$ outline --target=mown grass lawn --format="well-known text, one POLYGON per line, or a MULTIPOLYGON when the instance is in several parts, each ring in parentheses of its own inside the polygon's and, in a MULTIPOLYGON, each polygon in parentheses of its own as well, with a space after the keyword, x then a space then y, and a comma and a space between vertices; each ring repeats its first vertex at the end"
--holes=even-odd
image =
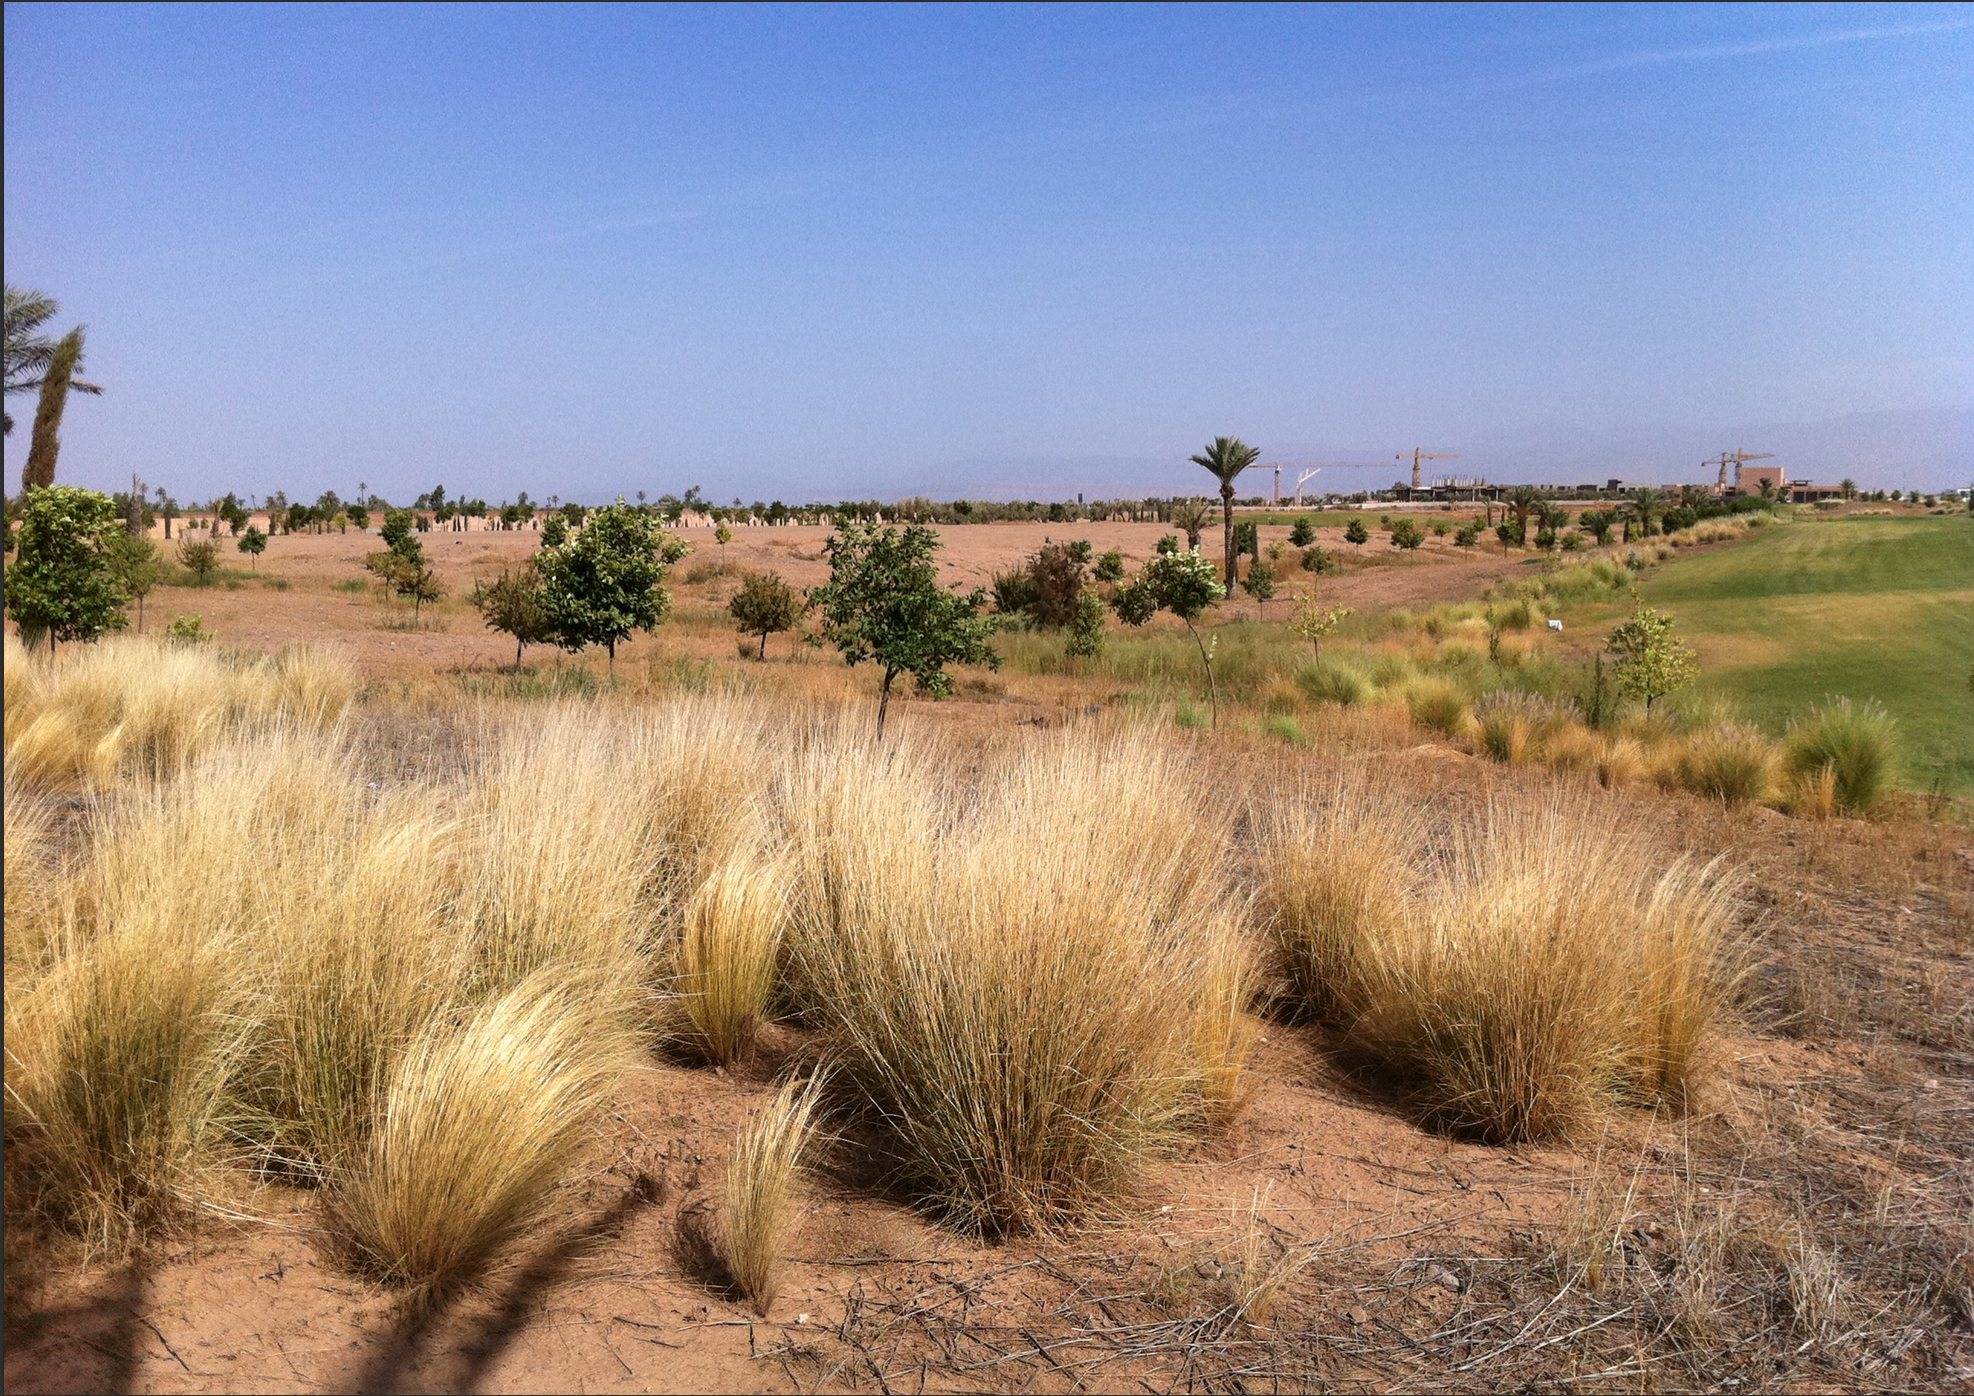
POLYGON ((1974 695, 1968 684, 1974 665, 1974 519, 1955 517, 1826 519, 1772 528, 1743 543, 1656 569, 1641 585, 1642 603, 1670 611, 1701 657, 1704 689, 1733 698, 1749 718, 1779 732, 1792 717, 1833 695, 1878 700, 1899 717, 1905 732, 1909 764, 1905 784, 1925 790, 1940 776, 1949 790, 1974 791, 1974 695))

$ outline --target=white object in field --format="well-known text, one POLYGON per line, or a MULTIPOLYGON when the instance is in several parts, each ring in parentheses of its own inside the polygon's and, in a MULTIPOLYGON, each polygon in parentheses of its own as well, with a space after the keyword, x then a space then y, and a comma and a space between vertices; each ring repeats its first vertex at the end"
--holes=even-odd
POLYGON ((1563 623, 1558 619, 1549 619, 1547 622, 1547 628, 1552 631, 1559 632, 1563 631, 1563 623))

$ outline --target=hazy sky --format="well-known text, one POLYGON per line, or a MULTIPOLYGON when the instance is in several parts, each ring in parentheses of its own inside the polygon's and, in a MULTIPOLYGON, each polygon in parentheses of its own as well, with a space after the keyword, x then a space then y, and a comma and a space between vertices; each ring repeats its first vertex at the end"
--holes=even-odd
MULTIPOLYGON (((107 486, 135 469, 178 493, 459 490, 582 497, 703 484, 718 498, 829 495, 987 457, 1182 457, 1214 434, 1389 450, 1537 423, 1623 425, 1793 420, 1974 402, 1974 6, 852 8, 9 6, 5 9, 5 269, 8 282, 45 289, 89 329, 89 373, 110 392, 70 404, 62 478, 107 486)), ((16 482, 33 403, 16 398, 6 472, 16 482)))

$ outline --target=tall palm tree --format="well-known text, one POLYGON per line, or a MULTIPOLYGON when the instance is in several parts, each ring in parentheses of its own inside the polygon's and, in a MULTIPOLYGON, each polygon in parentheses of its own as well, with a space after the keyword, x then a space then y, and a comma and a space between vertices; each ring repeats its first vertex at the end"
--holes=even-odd
POLYGON ((1238 575, 1233 510, 1235 478, 1258 459, 1259 450, 1233 437, 1219 437, 1202 453, 1190 457, 1192 462, 1205 468, 1219 480, 1223 507, 1226 593, 1229 598, 1234 597, 1238 575))
POLYGON ((1546 503, 1545 498, 1538 487, 1531 485, 1520 485, 1513 488, 1503 502, 1516 515, 1518 535, 1521 545, 1526 546, 1528 542, 1528 521, 1531 516, 1539 513, 1546 503))
MULTIPOLYGON (((57 301, 41 292, 7 285, 4 289, 4 397, 41 390, 55 353, 59 342, 39 332, 60 310, 57 301)), ((68 389, 91 394, 101 394, 101 386, 70 378, 68 389)), ((4 414, 4 433, 10 435, 14 424, 11 414, 4 414)))

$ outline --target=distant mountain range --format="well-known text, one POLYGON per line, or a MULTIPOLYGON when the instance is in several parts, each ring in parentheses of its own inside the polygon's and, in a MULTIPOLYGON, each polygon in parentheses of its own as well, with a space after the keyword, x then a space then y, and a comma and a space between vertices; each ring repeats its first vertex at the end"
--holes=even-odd
MULTIPOLYGON (((1614 478, 1636 483, 1704 483, 1716 477, 1700 462, 1728 450, 1769 452, 1791 477, 1833 482, 1849 476, 1863 489, 1941 489, 1974 483, 1974 406, 1851 414, 1819 422, 1690 427, 1581 428, 1549 423, 1484 432, 1468 439, 1435 441, 1434 448, 1455 452, 1459 459, 1429 462, 1426 479, 1452 474, 1511 483, 1599 483, 1614 478)), ((895 498, 906 497, 1062 500, 1159 496, 1206 492, 1207 477, 1180 454, 1172 458, 1106 456, 960 459, 888 480, 847 481, 827 490, 811 487, 805 498, 895 498)), ((1401 465, 1389 450, 1330 444, 1263 444, 1265 461, 1335 461, 1304 487, 1314 493, 1381 488, 1410 476, 1410 459, 1401 465)), ((1268 493, 1273 473, 1256 469, 1242 479, 1243 493, 1268 493)), ((1292 493, 1295 474, 1284 470, 1283 494, 1292 493)))

